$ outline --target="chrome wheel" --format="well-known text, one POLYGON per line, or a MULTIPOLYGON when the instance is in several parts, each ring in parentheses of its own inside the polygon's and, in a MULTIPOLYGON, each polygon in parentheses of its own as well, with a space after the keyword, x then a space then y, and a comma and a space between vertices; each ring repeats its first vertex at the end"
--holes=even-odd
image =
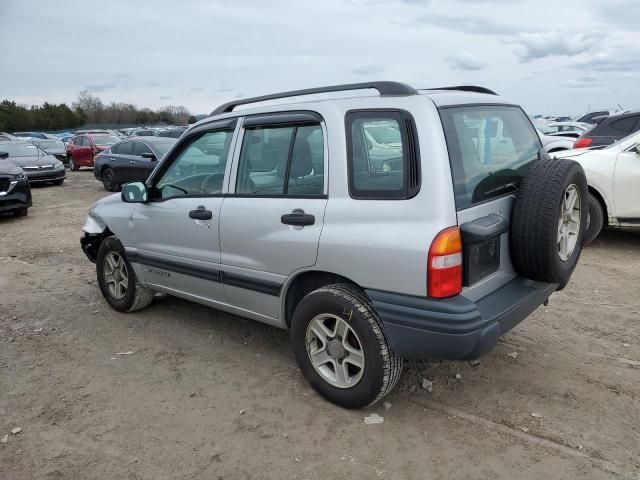
POLYGON ((566 189, 561 207, 560 216, 558 227, 557 244, 559 256, 562 261, 567 261, 573 253, 577 244, 580 229, 581 215, 581 207, 580 194, 576 185, 572 184, 566 189))
POLYGON ((111 251, 105 255, 103 263, 103 272, 105 283, 111 296, 117 300, 121 299, 126 295, 128 286, 128 271, 123 257, 117 252, 111 251))
POLYGON ((331 385, 340 388, 349 388, 355 386, 360 380, 364 372, 365 358, 362 343, 353 329, 344 319, 332 314, 320 314, 312 319, 307 328, 306 335, 306 348, 311 363, 318 374, 331 385))

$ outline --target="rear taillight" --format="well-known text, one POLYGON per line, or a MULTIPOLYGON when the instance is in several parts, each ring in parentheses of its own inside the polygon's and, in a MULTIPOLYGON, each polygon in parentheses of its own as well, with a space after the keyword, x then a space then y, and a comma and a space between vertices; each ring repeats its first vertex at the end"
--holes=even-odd
POLYGON ((429 250, 427 269, 427 296, 435 298, 445 298, 457 295, 462 291, 462 242, 460 232, 457 227, 450 227, 440 232, 433 241, 429 250))
POLYGON ((574 144, 574 148, 586 148, 590 146, 593 142, 593 138, 584 137, 586 138, 581 138, 577 140, 574 144))

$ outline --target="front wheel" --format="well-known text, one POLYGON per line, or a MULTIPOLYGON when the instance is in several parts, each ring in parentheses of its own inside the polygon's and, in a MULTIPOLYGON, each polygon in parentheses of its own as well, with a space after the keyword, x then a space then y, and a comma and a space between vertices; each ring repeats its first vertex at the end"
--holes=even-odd
POLYGON ((22 209, 20 209, 13 212, 13 215, 17 217, 23 217, 28 215, 28 209, 26 208, 22 209))
POLYGON ((54 184, 52 185, 58 186, 63 185, 64 181, 64 179, 58 179, 60 180, 56 180, 52 182, 54 184))
POLYGON ((101 292, 111 307, 120 312, 131 312, 147 307, 153 299, 153 291, 145 287, 139 282, 131 265, 127 259, 123 246, 116 237, 112 236, 105 239, 99 247, 96 262, 97 279, 101 292))
POLYGON ((292 319, 291 336, 296 360, 304 376, 318 393, 333 403, 346 408, 361 408, 375 403, 391 391, 400 377, 403 361, 392 352, 385 336, 382 324, 370 302, 361 290, 349 284, 336 284, 320 288, 308 294, 297 306, 292 319))

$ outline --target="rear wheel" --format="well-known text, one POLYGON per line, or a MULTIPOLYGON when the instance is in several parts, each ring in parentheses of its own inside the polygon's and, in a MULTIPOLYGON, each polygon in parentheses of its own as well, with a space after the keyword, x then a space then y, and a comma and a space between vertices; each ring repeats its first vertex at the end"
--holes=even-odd
POLYGON ((360 289, 348 284, 336 284, 320 288, 308 294, 297 306, 292 319, 291 337, 297 362, 304 376, 318 393, 330 401, 345 408, 360 408, 375 403, 391 391, 399 378, 402 370, 402 359, 394 355, 389 346, 381 323, 371 303, 360 289))
POLYGON ((603 207, 599 200, 594 195, 590 193, 589 196, 588 219, 583 245, 588 245, 594 241, 600 234, 604 226, 604 220, 605 216, 603 207))
POLYGON ((131 265, 127 259, 123 246, 116 237, 112 236, 105 239, 99 247, 96 262, 97 279, 101 292, 111 307, 120 312, 131 312, 147 307, 153 299, 153 291, 145 287, 139 282, 131 265))
POLYGON ((106 190, 110 192, 115 192, 119 190, 119 184, 115 180, 115 175, 112 169, 106 168, 102 173, 102 177, 103 185, 106 190))

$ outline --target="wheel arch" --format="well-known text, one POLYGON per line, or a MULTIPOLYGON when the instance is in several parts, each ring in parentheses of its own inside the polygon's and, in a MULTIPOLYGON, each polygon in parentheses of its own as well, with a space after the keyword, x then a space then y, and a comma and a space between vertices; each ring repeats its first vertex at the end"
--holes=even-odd
POLYGON ((304 270, 297 273, 289 278, 283 286, 281 297, 281 316, 284 328, 290 328, 291 324, 291 320, 296 307, 305 295, 312 291, 327 285, 338 283, 345 283, 350 284, 362 289, 362 287, 352 280, 344 276, 331 272, 320 270, 304 270))
POLYGON ((602 207, 604 212, 604 224, 606 227, 609 223, 609 214, 611 211, 607 204, 605 198, 598 189, 591 185, 588 185, 588 192, 594 196, 598 200, 602 207))

